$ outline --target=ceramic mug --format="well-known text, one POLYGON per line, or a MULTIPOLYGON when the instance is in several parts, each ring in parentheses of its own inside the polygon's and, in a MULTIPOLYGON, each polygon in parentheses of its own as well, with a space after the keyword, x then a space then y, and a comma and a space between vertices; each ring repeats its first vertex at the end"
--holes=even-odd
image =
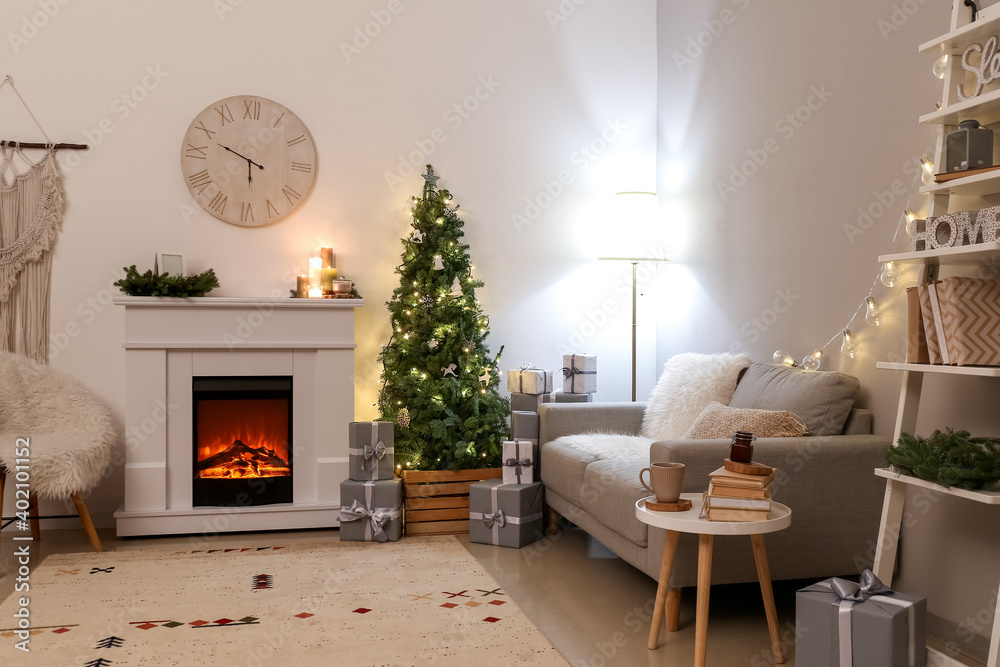
POLYGON ((685 465, 681 463, 667 462, 653 462, 650 466, 641 470, 639 476, 641 485, 655 495, 657 503, 675 503, 679 501, 684 479, 685 465), (650 484, 647 485, 643 478, 643 473, 649 472, 650 484))

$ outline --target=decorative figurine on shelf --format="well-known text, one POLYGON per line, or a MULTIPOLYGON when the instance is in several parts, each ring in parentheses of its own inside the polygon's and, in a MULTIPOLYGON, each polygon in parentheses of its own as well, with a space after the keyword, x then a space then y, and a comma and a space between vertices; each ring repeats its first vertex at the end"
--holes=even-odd
POLYGON ((753 454, 753 442, 756 438, 753 433, 745 431, 734 431, 730 451, 730 460, 742 463, 751 463, 753 454))

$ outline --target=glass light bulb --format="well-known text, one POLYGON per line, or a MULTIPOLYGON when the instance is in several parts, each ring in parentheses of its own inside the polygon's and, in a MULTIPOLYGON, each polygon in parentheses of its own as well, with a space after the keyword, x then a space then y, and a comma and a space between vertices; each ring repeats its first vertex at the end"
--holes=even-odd
POLYGON ((803 358, 801 365, 806 371, 815 371, 819 369, 821 364, 821 358, 823 353, 821 349, 817 349, 810 355, 803 358))
POLYGON ((841 348, 841 353, 846 357, 850 359, 856 358, 859 353, 858 348, 854 342, 853 337, 849 329, 844 329, 842 332, 843 340, 841 348))
POLYGON ((775 365, 790 366, 795 366, 797 365, 793 357, 786 351, 782 349, 776 350, 773 355, 773 361, 775 365))
POLYGON ((889 261, 884 264, 880 277, 880 281, 887 287, 893 287, 899 283, 901 275, 895 266, 893 262, 889 261))
POLYGON ((878 308, 873 298, 869 296, 866 299, 867 312, 866 313, 865 320, 869 325, 877 327, 883 323, 884 318, 881 312, 878 308))
POLYGON ((926 157, 921 157, 920 161, 922 168, 922 179, 923 183, 928 185, 934 183, 934 164, 926 157))
POLYGON ((932 72, 936 78, 943 79, 946 73, 949 58, 947 54, 944 54, 936 60, 932 67, 932 72))

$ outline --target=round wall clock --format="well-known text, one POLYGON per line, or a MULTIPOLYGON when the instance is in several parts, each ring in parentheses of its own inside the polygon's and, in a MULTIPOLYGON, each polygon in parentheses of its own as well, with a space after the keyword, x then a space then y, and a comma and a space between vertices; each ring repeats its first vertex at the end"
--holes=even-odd
POLYGON ((278 221, 294 212, 305 200, 315 180, 317 164, 315 146, 303 122, 284 106, 266 98, 245 95, 225 98, 208 106, 195 117, 184 136, 181 153, 182 174, 193 197, 211 215, 226 222, 243 226, 259 226, 278 221))

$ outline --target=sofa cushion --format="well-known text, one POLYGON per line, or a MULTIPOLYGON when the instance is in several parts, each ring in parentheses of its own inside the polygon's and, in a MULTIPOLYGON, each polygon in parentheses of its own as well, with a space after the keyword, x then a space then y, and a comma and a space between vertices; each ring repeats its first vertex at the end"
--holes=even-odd
POLYGON ((728 403, 730 407, 790 411, 800 417, 809 430, 810 435, 819 436, 840 435, 860 386, 859 379, 842 373, 825 371, 808 371, 797 368, 759 363, 752 363, 745 372, 728 403))
POLYGON ((806 435, 808 429, 801 419, 792 412, 729 407, 713 401, 701 413, 684 437, 694 439, 723 438, 729 437, 737 430, 749 431, 758 437, 793 437, 806 435))
POLYGON ((714 400, 727 405, 732 396, 740 374, 750 363, 749 357, 725 353, 712 355, 693 353, 682 353, 668 360, 649 400, 640 433, 651 440, 672 440, 681 438, 704 408, 714 400))
POLYGON ((581 507, 588 513, 603 524, 639 546, 647 546, 648 533, 646 524, 639 521, 635 515, 635 504, 638 499, 651 495, 639 482, 639 474, 641 469, 648 466, 648 460, 644 461, 610 459, 593 462, 588 466, 584 474, 584 484, 580 491, 581 507))

